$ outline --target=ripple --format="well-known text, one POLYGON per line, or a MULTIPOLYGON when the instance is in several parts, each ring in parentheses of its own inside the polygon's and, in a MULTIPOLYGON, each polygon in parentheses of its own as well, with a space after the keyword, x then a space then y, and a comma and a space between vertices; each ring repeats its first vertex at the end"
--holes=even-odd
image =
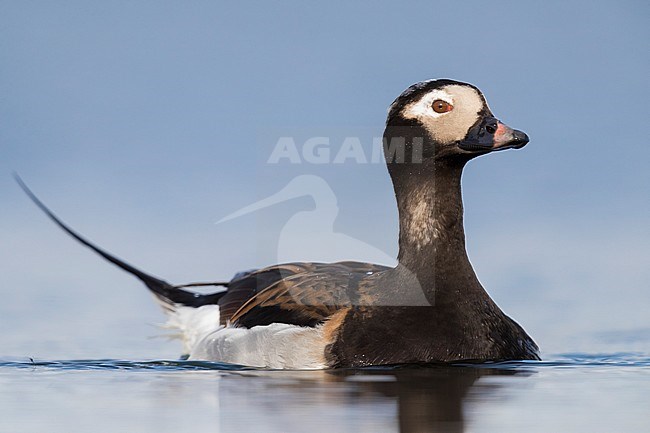
POLYGON ((40 368, 60 370, 78 370, 82 371, 91 370, 146 370, 169 371, 187 371, 206 370, 229 371, 240 371, 253 370, 256 368, 224 363, 206 361, 166 360, 155 360, 139 361, 108 359, 86 360, 34 360, 30 359, 27 361, 0 361, 0 368, 4 367, 24 369, 36 369, 40 368))
MULTIPOLYGON (((35 369, 89 371, 93 370, 166 371, 268 371, 269 369, 250 367, 218 362, 183 360, 147 360, 141 361, 110 359, 71 360, 34 360, 29 358, 13 360, 0 360, 0 368, 35 369)), ((439 364, 413 366, 413 365, 375 366, 359 369, 348 369, 346 370, 387 371, 398 369, 421 368, 458 367, 484 369, 495 369, 522 370, 556 368, 611 367, 617 368, 642 367, 650 367, 650 357, 640 353, 621 352, 607 354, 571 353, 561 354, 542 361, 514 361, 471 363, 439 364)))
POLYGON ((583 353, 567 353, 557 355, 546 360, 538 361, 509 361, 490 363, 483 363, 469 364, 463 363, 457 365, 472 366, 479 368, 526 368, 587 367, 650 367, 650 357, 642 353, 628 352, 618 352, 616 353, 599 353, 595 354, 583 353))

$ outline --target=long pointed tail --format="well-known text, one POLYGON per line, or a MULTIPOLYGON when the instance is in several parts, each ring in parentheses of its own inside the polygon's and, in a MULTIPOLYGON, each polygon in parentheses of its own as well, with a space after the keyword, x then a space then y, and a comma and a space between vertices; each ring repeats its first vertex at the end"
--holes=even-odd
POLYGON ((59 219, 50 209, 45 206, 27 186, 18 175, 14 173, 14 178, 22 189, 33 202, 53 221, 63 230, 79 242, 110 262, 141 280, 158 299, 166 310, 170 311, 174 311, 176 306, 181 305, 192 307, 199 307, 203 305, 216 304, 226 291, 222 291, 205 295, 189 291, 183 290, 179 287, 210 286, 219 286, 228 287, 228 282, 200 283, 193 283, 176 286, 172 285, 165 281, 143 272, 93 244, 89 241, 74 231, 59 219))

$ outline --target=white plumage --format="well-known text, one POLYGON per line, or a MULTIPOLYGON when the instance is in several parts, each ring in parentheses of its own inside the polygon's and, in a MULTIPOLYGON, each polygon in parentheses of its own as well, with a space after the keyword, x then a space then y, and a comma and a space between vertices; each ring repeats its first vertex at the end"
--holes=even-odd
POLYGON ((178 336, 182 338, 185 352, 191 360, 203 360, 277 369, 319 369, 326 368, 324 356, 325 342, 321 326, 315 327, 305 327, 280 323, 246 328, 220 325, 219 307, 215 305, 207 305, 197 308, 177 306, 170 312, 166 327, 180 330, 178 336))

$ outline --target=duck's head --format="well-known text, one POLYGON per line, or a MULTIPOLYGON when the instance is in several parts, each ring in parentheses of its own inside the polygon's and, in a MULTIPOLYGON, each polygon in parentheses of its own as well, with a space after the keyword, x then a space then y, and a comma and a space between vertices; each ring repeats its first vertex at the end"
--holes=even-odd
POLYGON ((530 139, 524 132, 510 128, 493 115, 482 92, 473 85, 446 79, 422 81, 409 87, 391 104, 386 124, 385 139, 385 153, 388 162, 421 162, 451 157, 458 160, 468 160, 482 154, 512 148, 520 148, 526 145, 530 139), (405 146, 405 151, 400 149, 400 145, 405 146))

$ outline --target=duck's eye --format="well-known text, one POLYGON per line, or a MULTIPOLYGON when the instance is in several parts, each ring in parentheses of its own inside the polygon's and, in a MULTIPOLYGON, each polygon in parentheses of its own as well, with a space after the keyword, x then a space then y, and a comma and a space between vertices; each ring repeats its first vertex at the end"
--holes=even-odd
POLYGON ((432 106, 433 110, 437 113, 443 113, 451 111, 453 108, 453 106, 447 102, 443 100, 435 100, 432 104, 432 106))

